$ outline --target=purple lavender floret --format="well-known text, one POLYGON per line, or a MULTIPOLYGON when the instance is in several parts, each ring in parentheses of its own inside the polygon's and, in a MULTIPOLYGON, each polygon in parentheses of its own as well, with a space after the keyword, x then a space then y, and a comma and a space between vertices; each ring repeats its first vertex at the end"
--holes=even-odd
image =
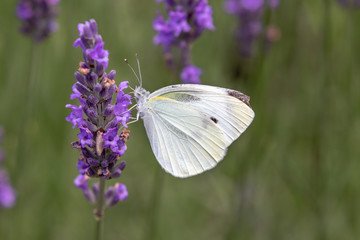
POLYGON ((128 88, 128 82, 122 82, 117 86, 114 79, 116 75, 114 69, 107 74, 106 71, 109 61, 109 52, 104 49, 104 43, 101 36, 97 31, 97 23, 92 19, 82 24, 78 24, 79 37, 74 43, 75 48, 81 46, 84 61, 79 63, 80 67, 75 74, 76 83, 73 86, 73 92, 69 99, 78 99, 80 104, 79 106, 67 104, 66 107, 72 109, 72 113, 65 119, 73 124, 73 128, 77 127, 81 132, 78 134, 79 140, 72 143, 72 147, 78 149, 80 153, 77 165, 80 174, 74 181, 75 186, 81 189, 88 200, 94 204, 97 194, 95 191, 96 187, 89 189, 87 181, 91 178, 99 177, 107 179, 118 178, 121 174, 125 167, 125 162, 119 159, 125 152, 127 148, 126 143, 129 138, 130 131, 126 129, 127 123, 131 116, 128 106, 131 104, 131 96, 124 93, 124 89, 128 88))
POLYGON ((40 41, 44 39, 57 29, 57 23, 55 19, 58 14, 58 8, 57 6, 60 0, 19 0, 16 10, 16 14, 21 21, 22 21, 21 30, 22 33, 32 38, 36 41, 40 41))
MULTIPOLYGON (((8 208, 12 207, 15 203, 16 195, 15 190, 11 187, 10 182, 10 180, 6 171, 2 168, 2 164, 4 160, 5 156, 5 155, 4 151, 0 148, 0 207, 8 208)), ((0 127, 0 145, 2 141, 4 134, 4 130, 0 127)))
POLYGON ((360 7, 360 0, 337 0, 338 3, 342 6, 347 8, 356 7, 360 7))
POLYGON ((74 185, 82 190, 84 195, 88 201, 94 204, 96 203, 96 197, 93 191, 91 191, 88 187, 88 182, 87 184, 88 177, 85 175, 78 175, 74 180, 74 185))
MULTIPOLYGON (((153 40, 154 44, 158 45, 162 45, 164 53, 164 57, 169 68, 175 72, 177 72, 179 68, 181 73, 189 66, 193 66, 191 62, 191 45, 202 33, 205 29, 214 30, 215 28, 213 24, 212 13, 212 9, 208 4, 208 0, 157 0, 158 3, 164 3, 167 14, 167 19, 159 12, 157 17, 153 20, 153 28, 157 33, 153 40), (180 61, 174 61, 172 52, 177 49, 181 51, 181 57, 180 61)), ((200 74, 197 79, 191 83, 200 83, 200 74)), ((180 76, 184 83, 188 83, 192 81, 184 80, 180 73, 180 76)))
POLYGON ((193 65, 187 65, 183 70, 181 74, 181 78, 184 83, 191 83, 196 84, 200 83, 200 75, 202 74, 202 70, 193 65))
POLYGON ((264 33, 265 39, 266 44, 275 41, 278 36, 273 34, 274 32, 274 26, 264 27, 263 24, 263 20, 264 12, 268 9, 273 10, 277 8, 279 4, 279 0, 225 0, 225 11, 230 14, 237 16, 239 22, 238 27, 236 31, 236 37, 239 41, 240 49, 241 54, 245 57, 252 57, 254 44, 260 36, 264 33))
POLYGON ((119 201, 121 202, 127 199, 128 198, 128 194, 126 186, 123 184, 116 183, 114 187, 109 187, 106 192, 105 195, 106 206, 108 207, 113 206, 119 202, 119 201))

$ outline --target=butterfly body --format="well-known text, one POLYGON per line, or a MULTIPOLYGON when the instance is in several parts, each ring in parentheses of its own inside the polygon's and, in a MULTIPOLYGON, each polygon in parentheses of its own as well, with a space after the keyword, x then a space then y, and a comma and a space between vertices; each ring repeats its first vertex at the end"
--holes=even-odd
POLYGON ((249 97, 239 92, 234 90, 210 86, 193 84, 179 84, 162 88, 152 93, 150 93, 141 87, 135 88, 135 97, 137 104, 138 116, 142 118, 154 154, 160 164, 166 171, 177 177, 188 177, 199 174, 216 166, 217 163, 223 159, 230 144, 241 135, 250 124, 254 117, 254 113, 249 104, 249 97))

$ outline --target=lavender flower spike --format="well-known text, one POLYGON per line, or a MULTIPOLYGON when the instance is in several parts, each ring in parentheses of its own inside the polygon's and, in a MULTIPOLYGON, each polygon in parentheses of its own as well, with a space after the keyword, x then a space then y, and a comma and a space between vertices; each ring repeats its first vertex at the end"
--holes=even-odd
POLYGON ((22 22, 21 31, 24 35, 30 36, 32 38, 36 41, 40 41, 44 39, 57 29, 57 23, 55 19, 58 13, 57 6, 60 0, 19 0, 16 10, 16 14, 22 22))
MULTIPOLYGON (((7 172, 3 169, 1 169, 1 166, 4 160, 5 156, 5 155, 4 151, 0 148, 0 208, 2 207, 7 208, 11 207, 15 204, 15 200, 16 196, 14 189, 11 187, 9 179, 7 172)), ((2 128, 0 126, 0 142, 1 144, 3 138, 4 132, 2 128)))
POLYGON ((225 11, 233 15, 237 16, 239 22, 238 27, 236 31, 236 37, 239 41, 240 49, 241 54, 245 57, 250 57, 253 55, 254 45, 255 41, 264 33, 265 38, 265 42, 267 45, 277 39, 279 35, 276 30, 274 26, 270 26, 265 29, 262 22, 264 13, 266 9, 276 9, 279 4, 279 0, 225 0, 225 11))
POLYGON ((207 0, 157 0, 158 3, 162 2, 164 3, 168 18, 167 20, 159 13, 153 22, 153 27, 157 34, 153 40, 155 45, 162 45, 166 62, 169 68, 176 74, 180 68, 180 77, 184 83, 200 83, 201 69, 196 68, 191 62, 191 45, 202 33, 205 29, 214 30, 212 15, 212 9, 208 4, 207 0), (174 60, 172 51, 178 49, 181 51, 181 60, 174 60))
MULTIPOLYGON (((75 186, 81 189, 88 201, 94 204, 99 195, 99 191, 96 185, 89 189, 87 181, 91 178, 97 178, 110 179, 120 177, 121 174, 125 167, 125 161, 120 161, 120 157, 126 152, 126 142, 130 136, 130 131, 126 129, 126 123, 131 116, 128 107, 131 103, 131 97, 122 91, 128 87, 127 82, 122 82, 117 86, 114 79, 116 74, 115 71, 106 72, 109 60, 109 51, 104 49, 104 43, 101 36, 97 31, 97 25, 94 19, 78 25, 79 37, 74 43, 75 47, 81 47, 83 55, 83 59, 78 70, 75 74, 75 78, 77 82, 73 85, 73 92, 69 99, 78 99, 80 104, 79 106, 69 104, 65 106, 72 109, 72 113, 65 119, 72 123, 74 128, 78 128, 80 132, 78 135, 79 139, 71 145, 80 151, 77 167, 80 174, 74 181, 75 186)), ((116 183, 114 189, 120 184, 116 183)))

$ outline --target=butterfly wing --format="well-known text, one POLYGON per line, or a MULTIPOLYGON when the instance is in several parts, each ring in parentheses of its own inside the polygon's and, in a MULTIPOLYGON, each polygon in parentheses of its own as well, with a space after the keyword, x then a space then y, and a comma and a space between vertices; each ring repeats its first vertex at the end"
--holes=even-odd
POLYGON ((249 104, 250 98, 242 93, 235 90, 204 85, 190 84, 182 84, 178 85, 174 85, 159 89, 150 95, 150 98, 161 97, 169 98, 182 103, 190 105, 212 120, 223 132, 225 134, 227 147, 242 134, 251 123, 255 115, 249 104))
POLYGON ((200 111, 182 102, 173 99, 162 97, 155 97, 150 99, 147 104, 148 110, 144 112, 143 119, 147 134, 153 151, 160 165, 169 173, 177 177, 189 177, 201 173, 214 167, 226 154, 226 138, 222 130, 207 116, 200 111))

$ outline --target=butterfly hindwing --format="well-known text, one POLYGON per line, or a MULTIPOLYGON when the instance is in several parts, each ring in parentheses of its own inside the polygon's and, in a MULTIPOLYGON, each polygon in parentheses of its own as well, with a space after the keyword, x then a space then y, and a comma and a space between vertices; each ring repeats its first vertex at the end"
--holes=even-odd
POLYGON ((150 98, 147 104, 148 110, 143 117, 144 125, 154 153, 161 166, 168 172, 177 177, 188 177, 198 174, 214 167, 226 154, 226 137, 223 131, 210 117, 183 101, 179 101, 173 98, 169 98, 164 95, 150 98))

